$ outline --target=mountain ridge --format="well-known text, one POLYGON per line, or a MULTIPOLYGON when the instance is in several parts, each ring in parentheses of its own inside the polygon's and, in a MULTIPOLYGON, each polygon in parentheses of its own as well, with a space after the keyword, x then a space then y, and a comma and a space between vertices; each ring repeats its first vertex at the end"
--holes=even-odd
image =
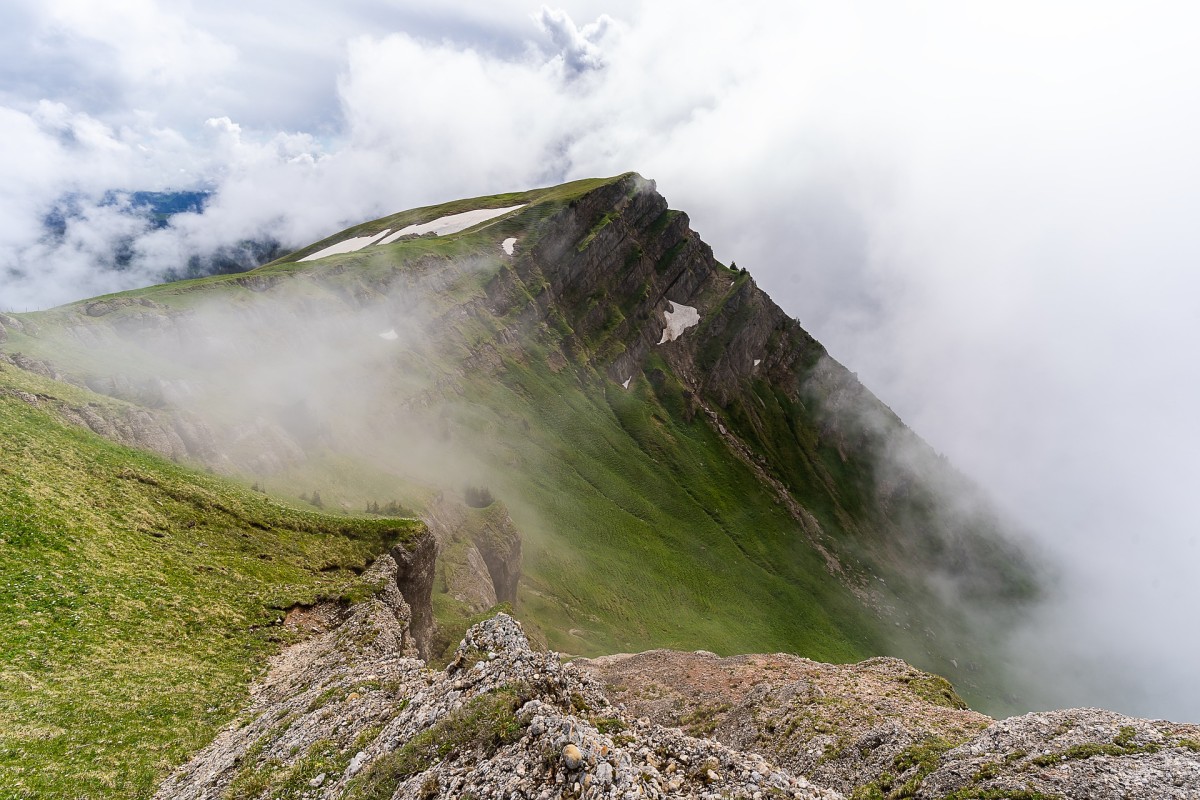
POLYGON ((440 555, 420 559, 421 597, 408 597, 422 654, 435 657, 503 599, 534 640, 561 652, 592 656, 662 647, 734 653, 786 651, 840 663, 888 652, 950 677, 966 697, 995 709, 1016 705, 996 641, 1039 591, 1037 571, 978 489, 958 475, 741 271, 719 264, 683 212, 671 210, 651 181, 631 174, 415 209, 350 228, 248 273, 199 279, 95 298, 42 312, 0 317, 0 393, 59 420, 248 483, 288 506, 321 505, 326 514, 377 517, 380 507, 422 516, 441 544, 440 555), (301 262, 331 245, 475 209, 518 206, 509 213, 443 237, 419 236, 301 262), (500 502, 483 512, 471 511, 468 487, 500 502))
MULTIPOLYGON (((169 437, 176 458, 181 440, 190 458, 223 471, 266 476, 306 457, 300 423, 281 410, 265 429, 236 432, 251 454, 239 463, 234 444, 218 441, 214 414, 178 399, 204 376, 180 371, 173 350, 158 352, 133 340, 143 337, 195 340, 222 335, 234 340, 290 335, 297 325, 320 324, 322 304, 346 306, 346 316, 378 312, 380 329, 398 312, 419 317, 415 324, 460 334, 448 344, 417 335, 415 350, 436 351, 408 375, 426 385, 397 399, 415 408, 440 403, 476 374, 499 376, 520 394, 532 349, 544 352, 550 379, 582 369, 567 389, 591 394, 598 413, 617 414, 615 435, 633 439, 634 450, 649 469, 663 444, 638 428, 672 416, 696 434, 695 420, 710 428, 708 448, 731 451, 787 512, 826 568, 877 611, 890 605, 879 593, 875 566, 858 563, 861 552, 947 545, 942 540, 919 544, 874 506, 912 506, 905 496, 914 481, 901 470, 880 480, 870 472, 883 449, 920 443, 891 412, 755 285, 750 275, 718 265, 683 213, 671 210, 649 181, 627 174, 613 178, 416 209, 348 229, 250 273, 164 286, 77 303, 36 317, 44 332, 35 338, 15 334, 7 347, 40 354, 91 387, 171 418, 159 426, 197 433, 169 437), (335 242, 474 207, 522 203, 523 209, 446 239, 418 238, 301 264, 298 260, 335 242), (704 310, 696 326, 662 345, 662 308, 677 302, 704 310), (206 326, 193 304, 219 287, 232 311, 206 326), (293 295, 276 303, 295 307, 282 325, 263 316, 258 300, 300 283, 293 295), (151 367, 141 375, 111 355, 128 350, 151 367), (505 258, 494 241, 518 233, 517 255, 505 258), (426 299, 449 288, 458 294, 447 305, 426 299), (632 393, 615 389, 637 373, 632 393), (829 540, 828 528, 841 533, 841 548, 829 540), (612 384, 595 386, 601 375, 612 384)), ((769 572, 776 567, 769 549, 754 553, 733 537, 744 556, 769 572)), ((204 369, 221 369, 224 351, 193 358, 204 369)), ((921 469, 939 466, 926 447, 921 469)), ((265 347, 258 359, 272 361, 280 350, 265 347)), ((621 501, 627 512, 641 501, 621 501)))

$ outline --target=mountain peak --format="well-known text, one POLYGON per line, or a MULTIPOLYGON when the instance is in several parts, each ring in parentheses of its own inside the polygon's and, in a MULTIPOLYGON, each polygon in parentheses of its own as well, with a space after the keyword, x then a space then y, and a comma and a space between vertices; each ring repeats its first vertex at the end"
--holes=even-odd
MULTIPOLYGON (((838 664, 886 654, 951 678, 962 696, 986 711, 1023 706, 996 650, 1009 624, 1038 593, 1038 577, 999 514, 742 271, 720 264, 682 211, 671 209, 652 181, 630 174, 415 209, 356 226, 248 273, 179 282, 3 318, 1 400, 28 405, 48 421, 96 434, 240 481, 286 505, 310 509, 336 531, 338 519, 419 515, 437 543, 437 559, 397 557, 417 595, 404 594, 420 630, 412 638, 433 665, 451 657, 464 633, 497 601, 517 616, 532 639, 562 653, 593 656, 663 647, 721 653, 786 652, 838 664)), ((261 613, 311 601, 273 573, 261 613)), ((167 539, 181 522, 140 506, 127 512, 167 539)), ((202 694, 247 679, 230 663, 191 690, 202 694)), ((147 633, 146 647, 184 655, 192 644, 147 633)), ((175 587, 136 587, 136 594, 178 604, 187 600, 175 587)), ((316 550, 299 557, 317 577, 328 566, 316 550)), ((205 547, 185 553, 203 573, 205 547)), ((66 654, 79 633, 52 644, 66 654)), ((3 481, 37 465, 0 471, 3 481)))

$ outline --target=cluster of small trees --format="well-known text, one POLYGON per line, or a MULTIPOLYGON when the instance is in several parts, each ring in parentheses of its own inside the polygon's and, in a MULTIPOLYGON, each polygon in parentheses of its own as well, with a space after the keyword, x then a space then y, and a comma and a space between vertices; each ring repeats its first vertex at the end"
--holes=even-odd
POLYGON ((487 487, 483 487, 467 486, 464 490, 465 501, 468 506, 475 508, 485 508, 491 505, 495 499, 490 491, 487 487))
MULTIPOLYGON (((391 500, 381 505, 378 501, 369 501, 364 508, 366 513, 384 516, 403 517, 414 517, 415 513, 395 500, 391 500)), ((487 487, 466 486, 464 490, 465 501, 468 506, 475 508, 486 508, 494 502, 495 498, 487 487)), ((319 491, 314 491, 310 494, 305 492, 300 495, 300 499, 318 508, 323 508, 324 504, 319 491)), ((262 491, 256 483, 253 490, 262 491)))
POLYGON ((406 517, 414 516, 413 512, 400 504, 397 501, 393 500, 381 506, 379 502, 375 501, 366 503, 366 513, 389 516, 406 517))

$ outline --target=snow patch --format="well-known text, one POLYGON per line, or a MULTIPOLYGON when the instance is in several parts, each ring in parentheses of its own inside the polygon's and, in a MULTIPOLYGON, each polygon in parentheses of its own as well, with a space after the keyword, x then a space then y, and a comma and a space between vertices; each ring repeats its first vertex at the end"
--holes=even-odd
MULTIPOLYGON (((373 245, 389 244, 404 236, 431 233, 440 236, 456 233, 474 225, 503 215, 524 207, 526 203, 514 206, 496 209, 479 209, 440 217, 429 222, 407 226, 390 234, 389 228, 377 234, 346 239, 300 259, 298 261, 311 261, 333 255, 354 252, 373 245)), ((505 239, 503 246, 511 256, 516 238, 505 239)))
POLYGON ((390 330, 378 334, 379 338, 389 341, 394 341, 399 338, 397 332, 393 329, 388 329, 390 330))
POLYGON ((622 384, 623 388, 627 390, 631 381, 631 377, 630 377, 625 379, 625 380, 622 384))
POLYGON ((397 231, 381 241, 377 244, 389 244, 404 236, 431 233, 439 236, 453 234, 480 223, 495 218, 524 207, 526 203, 515 206, 495 209, 479 209, 440 217, 429 222, 407 226, 397 231))
POLYGON ((660 345, 678 339, 686 329, 698 324, 700 318, 696 308, 669 301, 672 310, 664 313, 666 325, 659 343, 660 345))
POLYGON ((334 244, 314 253, 299 259, 299 261, 311 261, 333 255, 354 252, 376 243, 388 234, 391 229, 386 229, 380 233, 367 236, 353 237, 334 244))
POLYGON ((754 367, 756 367, 761 363, 761 359, 754 359, 753 364, 754 367))
POLYGON ((502 243, 502 247, 505 253, 512 256, 514 252, 514 247, 517 241, 516 237, 508 237, 502 243))

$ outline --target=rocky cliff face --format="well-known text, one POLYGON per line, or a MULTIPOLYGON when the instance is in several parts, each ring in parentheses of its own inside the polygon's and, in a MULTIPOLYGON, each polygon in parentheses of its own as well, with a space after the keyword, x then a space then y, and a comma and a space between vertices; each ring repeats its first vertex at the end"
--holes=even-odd
MULTIPOLYGON (((215 463, 223 462, 216 445, 217 439, 208 423, 194 415, 153 409, 130 403, 105 403, 82 401, 75 402, 47 394, 37 395, 25 392, 17 395, 25 402, 51 410, 64 421, 86 428, 113 441, 152 452, 175 461, 189 459, 215 463)), ((57 381, 76 385, 80 384, 47 362, 17 354, 0 353, 0 363, 57 381)))
POLYGON ((434 624, 431 597, 437 560, 437 542, 435 537, 431 534, 422 537, 410 545, 393 547, 389 555, 394 565, 394 578, 385 575, 385 579, 389 578, 403 598, 414 598, 410 605, 410 613, 406 623, 406 628, 414 643, 417 652, 423 657, 429 658, 434 624))
MULTIPOLYGON (((835 666, 779 654, 720 659, 712 654, 663 651, 561 663, 556 654, 532 651, 519 623, 504 613, 470 628, 447 669, 432 669, 411 656, 408 607, 388 579, 389 590, 277 657, 243 716, 162 786, 157 798, 421 798, 822 798, 1019 798, 1024 800, 1200 798, 1200 727, 1133 719, 1089 709, 1027 715, 998 722, 965 709, 947 682, 894 659, 874 659, 857 665, 835 666)), ((396 573, 395 563, 387 557, 372 569, 385 579, 396 573)))
POLYGON ((421 517, 439 541, 443 556, 442 577, 445 591, 473 613, 483 612, 499 603, 516 604, 517 586, 521 572, 521 536, 502 502, 494 501, 484 508, 472 508, 446 492, 429 506, 421 517))

